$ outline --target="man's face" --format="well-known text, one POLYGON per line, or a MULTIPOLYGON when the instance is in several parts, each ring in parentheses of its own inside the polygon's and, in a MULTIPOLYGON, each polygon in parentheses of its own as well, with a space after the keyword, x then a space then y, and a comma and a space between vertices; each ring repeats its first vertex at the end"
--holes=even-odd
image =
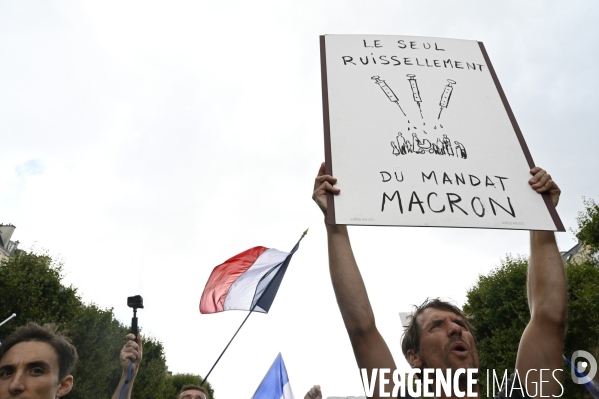
POLYGON ((417 321, 420 332, 419 352, 409 351, 409 357, 412 367, 419 368, 438 368, 443 369, 450 368, 454 371, 460 368, 478 368, 479 361, 474 338, 465 321, 462 317, 450 311, 431 308, 426 308, 418 317, 417 321))
POLYGON ((16 344, 0 359, 0 399, 54 399, 65 395, 72 389, 73 376, 64 377, 62 381, 58 379, 59 371, 58 357, 53 347, 43 342, 30 341, 16 344))
POLYGON ((192 389, 183 392, 179 397, 179 399, 206 399, 206 398, 204 393, 198 390, 192 389))

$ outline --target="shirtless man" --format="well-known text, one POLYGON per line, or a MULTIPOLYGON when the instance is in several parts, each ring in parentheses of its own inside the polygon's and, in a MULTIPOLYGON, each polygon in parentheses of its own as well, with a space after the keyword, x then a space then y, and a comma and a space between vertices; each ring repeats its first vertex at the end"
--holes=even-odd
MULTIPOLYGON (((556 370, 562 367, 563 342, 566 320, 566 285, 564 269, 553 232, 541 231, 530 231, 531 252, 528 271, 528 300, 531 318, 521 337, 515 367, 521 377, 528 375, 525 386, 528 392, 537 393, 542 379, 543 395, 558 397, 564 393, 561 384, 546 371, 544 376, 539 370, 543 369, 556 370)), ((393 372, 397 366, 386 343, 377 329, 374 316, 362 278, 353 254, 346 225, 326 225, 329 254, 329 266, 333 287, 342 317, 350 339, 359 369, 366 369, 370 377, 373 369, 387 368, 393 372)), ((475 340, 467 320, 455 306, 439 301, 429 301, 419 307, 406 330, 402 346, 407 362, 414 368, 450 368, 454 371, 460 368, 479 368, 479 363, 475 340)), ((315 181, 313 199, 325 215, 327 210, 326 193, 338 195, 341 191, 333 186, 337 180, 332 176, 325 174, 325 166, 323 162, 315 181)), ((532 177, 529 181, 530 187, 539 193, 548 193, 554 205, 558 204, 560 189, 543 169, 536 167, 530 170, 532 177)), ((528 398, 519 394, 523 391, 515 389, 513 393, 513 398, 528 398)), ((380 393, 377 379, 373 398, 379 398, 380 393)), ((392 392, 393 382, 384 387, 386 393, 392 392)), ((497 398, 508 398, 509 393, 502 392, 497 398)), ((554 376, 560 381, 563 374, 559 370, 554 376)), ((484 396, 476 386, 475 390, 479 398, 484 396)), ((515 382, 511 379, 509 387, 515 382)))

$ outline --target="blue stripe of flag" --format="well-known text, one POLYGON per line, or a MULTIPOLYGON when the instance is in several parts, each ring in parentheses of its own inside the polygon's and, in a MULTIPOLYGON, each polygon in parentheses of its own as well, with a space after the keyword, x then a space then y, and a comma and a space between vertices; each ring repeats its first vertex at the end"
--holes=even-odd
POLYGON ((289 381, 284 362, 280 353, 279 353, 260 385, 251 399, 280 399, 283 395, 283 388, 289 381))

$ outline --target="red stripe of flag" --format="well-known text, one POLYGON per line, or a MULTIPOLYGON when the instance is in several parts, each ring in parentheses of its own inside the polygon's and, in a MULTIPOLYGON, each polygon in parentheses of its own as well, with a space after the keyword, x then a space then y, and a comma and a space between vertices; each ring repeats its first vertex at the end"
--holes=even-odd
POLYGON ((219 312, 223 311, 225 299, 232 284, 246 271, 250 268, 261 254, 269 248, 258 246, 247 250, 229 259, 220 265, 214 268, 207 283, 201 298, 200 305, 200 313, 205 314, 219 312))

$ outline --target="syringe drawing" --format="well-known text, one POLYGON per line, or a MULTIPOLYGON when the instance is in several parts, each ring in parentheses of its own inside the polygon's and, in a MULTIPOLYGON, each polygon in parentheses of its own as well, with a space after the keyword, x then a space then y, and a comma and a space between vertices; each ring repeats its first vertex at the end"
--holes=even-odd
POLYGON ((392 102, 396 103, 399 108, 405 117, 406 115, 401 106, 397 97, 391 89, 385 82, 384 80, 381 80, 379 76, 372 76, 371 79, 375 81, 375 83, 379 85, 380 87, 389 99, 392 102))
MULTIPOLYGON (((391 142, 392 152, 395 156, 411 154, 432 154, 446 156, 457 157, 463 159, 467 159, 467 154, 465 146, 458 141, 452 141, 448 138, 447 134, 443 134, 435 140, 426 130, 421 131, 430 138, 419 138, 418 133, 413 131, 419 129, 413 125, 408 125, 407 130, 411 137, 404 137, 401 131, 397 133, 395 140, 391 142)), ((424 126, 426 123, 424 117, 422 105, 423 101, 415 74, 407 74, 408 81, 413 99, 416 103, 424 126)), ((447 84, 444 88, 439 104, 440 110, 437 120, 439 120, 442 112, 444 108, 448 108, 449 103, 456 81, 451 79, 447 79, 447 84)), ((399 98, 392 90, 387 83, 378 76, 373 76, 370 78, 376 82, 387 96, 389 100, 397 104, 403 114, 407 116, 399 103, 399 98)), ((435 124, 432 133, 438 132, 435 124)), ((439 124, 439 128, 443 129, 443 125, 439 124)), ((400 91, 400 97, 403 93, 400 91)))
POLYGON ((449 103, 450 98, 453 90, 453 88, 452 84, 456 84, 456 81, 449 79, 447 79, 448 83, 445 87, 440 101, 440 110, 439 114, 438 119, 440 119, 443 108, 447 108, 449 103))
POLYGON ((421 105, 422 99, 421 99, 419 90, 417 84, 416 80, 416 76, 413 74, 408 74, 407 76, 412 92, 414 100, 417 104, 419 109, 421 118, 424 119, 423 117, 421 105))

